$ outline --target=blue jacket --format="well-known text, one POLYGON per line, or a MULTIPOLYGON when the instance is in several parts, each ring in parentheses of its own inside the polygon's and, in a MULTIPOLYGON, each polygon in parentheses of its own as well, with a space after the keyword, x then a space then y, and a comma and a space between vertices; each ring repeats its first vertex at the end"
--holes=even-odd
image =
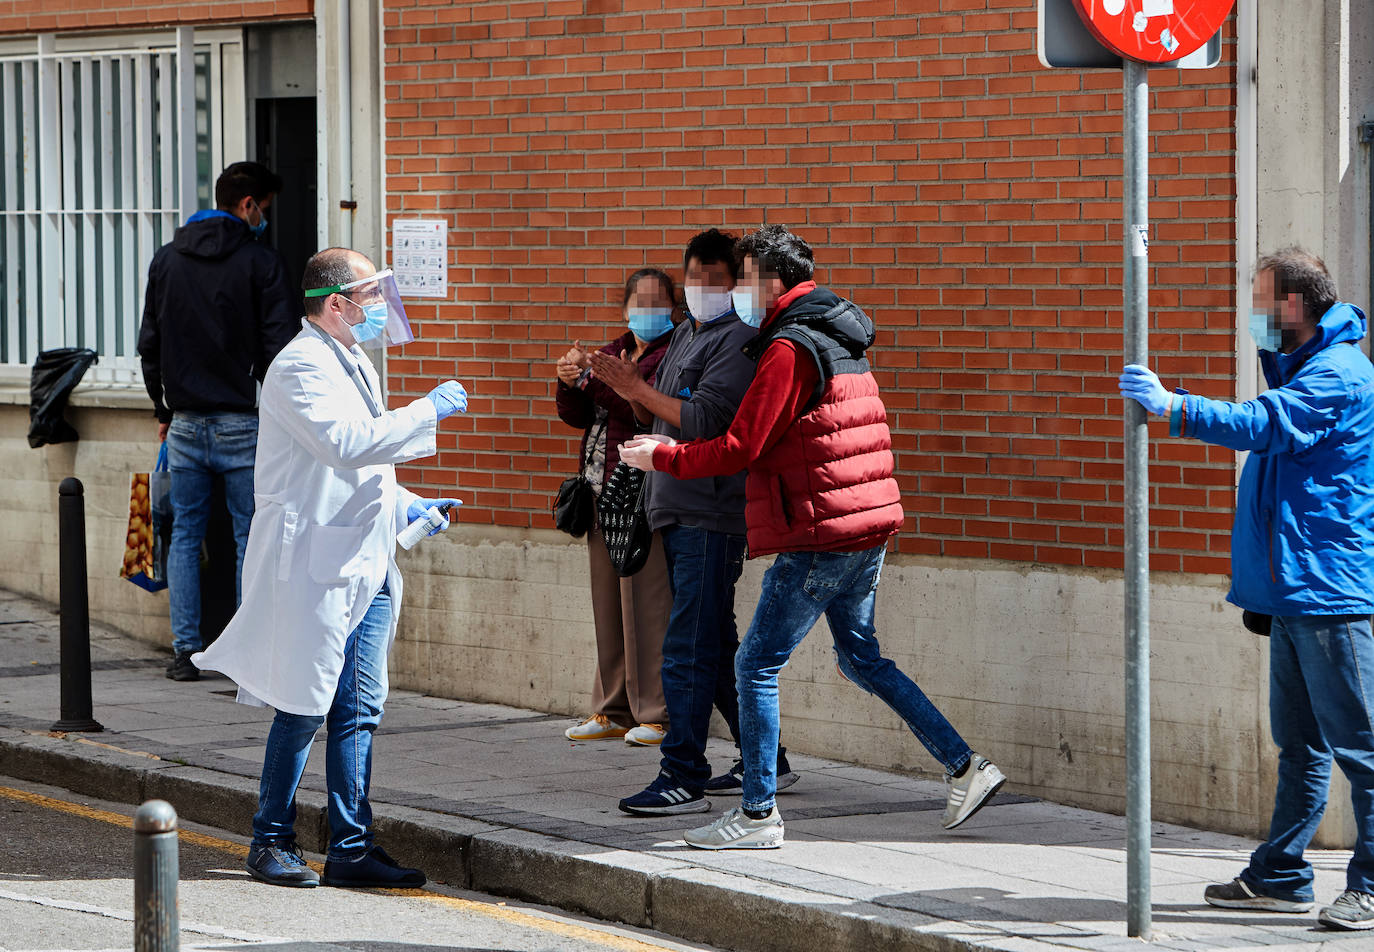
POLYGON ((1232 542, 1232 586, 1227 599, 1246 610, 1278 616, 1374 614, 1374 367, 1358 345, 1368 329, 1364 313, 1352 305, 1339 302, 1324 314, 1313 338, 1291 354, 1261 352, 1261 363, 1270 389, 1244 404, 1218 401, 1191 395, 1185 398, 1185 435, 1250 453, 1240 479, 1232 542))

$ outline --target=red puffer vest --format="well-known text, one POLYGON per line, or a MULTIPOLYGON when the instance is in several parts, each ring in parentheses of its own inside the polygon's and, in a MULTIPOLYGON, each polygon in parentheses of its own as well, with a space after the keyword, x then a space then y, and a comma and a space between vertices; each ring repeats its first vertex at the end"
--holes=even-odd
POLYGON ((901 528, 903 517, 899 488, 892 476, 894 465, 885 408, 864 353, 873 341, 873 323, 859 308, 822 287, 791 303, 745 350, 756 357, 774 340, 785 339, 816 361, 821 377, 808 411, 799 417, 778 442, 749 467, 746 487, 749 554, 753 557, 787 551, 846 551, 880 544, 901 528))

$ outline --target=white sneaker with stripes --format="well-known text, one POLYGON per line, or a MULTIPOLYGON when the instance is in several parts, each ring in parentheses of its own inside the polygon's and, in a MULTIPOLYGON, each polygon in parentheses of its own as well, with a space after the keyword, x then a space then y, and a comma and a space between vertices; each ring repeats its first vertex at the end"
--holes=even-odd
POLYGON ((768 817, 756 820, 747 816, 741 808, 733 808, 709 825, 688 831, 684 836, 685 843, 696 848, 717 850, 724 849, 777 849, 784 843, 784 823, 775 805, 768 817))
POLYGON ((963 777, 947 778, 948 788, 947 803, 942 820, 942 827, 947 830, 954 829, 972 816, 987 803, 1006 781, 1005 776, 989 759, 973 753, 963 777))

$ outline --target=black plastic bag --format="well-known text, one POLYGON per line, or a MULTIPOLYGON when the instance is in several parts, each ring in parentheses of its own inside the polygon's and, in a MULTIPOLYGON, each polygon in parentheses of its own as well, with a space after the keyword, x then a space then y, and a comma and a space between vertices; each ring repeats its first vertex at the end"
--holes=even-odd
POLYGON ((69 397, 88 368, 97 361, 97 354, 91 349, 68 347, 40 352, 32 368, 29 443, 33 449, 45 445, 79 440, 78 432, 62 417, 69 397))

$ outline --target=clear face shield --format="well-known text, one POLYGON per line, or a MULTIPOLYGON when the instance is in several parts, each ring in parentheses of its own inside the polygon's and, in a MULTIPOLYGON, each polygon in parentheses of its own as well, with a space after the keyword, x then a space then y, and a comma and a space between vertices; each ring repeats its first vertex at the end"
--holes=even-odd
POLYGON ((414 339, 392 270, 388 269, 346 284, 306 291, 304 296, 308 298, 322 297, 337 293, 350 303, 343 308, 345 314, 352 310, 352 315, 345 318, 356 342, 365 347, 373 349, 410 343, 414 339))

